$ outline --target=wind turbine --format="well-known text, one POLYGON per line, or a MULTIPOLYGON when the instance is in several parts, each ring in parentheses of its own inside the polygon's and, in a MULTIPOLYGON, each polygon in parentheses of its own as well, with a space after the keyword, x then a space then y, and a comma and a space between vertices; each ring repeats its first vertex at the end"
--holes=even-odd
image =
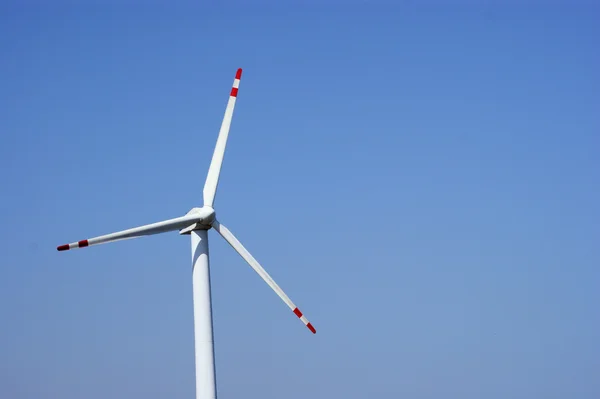
POLYGON ((204 206, 193 208, 183 216, 150 224, 58 246, 58 251, 80 248, 178 230, 181 235, 191 235, 193 301, 194 317, 196 392, 196 399, 216 399, 216 390, 210 278, 209 263, 208 230, 214 228, 241 256, 253 269, 275 292, 314 335, 316 330, 303 314, 258 262, 226 227, 216 219, 213 207, 221 169, 242 73, 242 68, 237 70, 209 169, 203 191, 204 206))

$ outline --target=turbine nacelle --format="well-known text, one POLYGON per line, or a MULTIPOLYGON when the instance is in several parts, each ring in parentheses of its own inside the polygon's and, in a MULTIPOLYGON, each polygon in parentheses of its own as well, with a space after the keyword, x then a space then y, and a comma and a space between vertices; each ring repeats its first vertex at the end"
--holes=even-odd
POLYGON ((198 218, 196 222, 180 230, 179 234, 182 235, 191 234, 192 231, 197 230, 209 230, 212 226, 212 224, 215 219, 215 212, 213 208, 209 206, 204 206, 201 208, 195 207, 190 210, 185 216, 194 216, 198 218))

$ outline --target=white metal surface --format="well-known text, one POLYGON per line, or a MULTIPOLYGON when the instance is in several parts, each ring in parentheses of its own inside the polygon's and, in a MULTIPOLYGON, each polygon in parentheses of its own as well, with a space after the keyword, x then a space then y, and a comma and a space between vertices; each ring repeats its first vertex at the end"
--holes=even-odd
POLYGON ((258 262, 237 239, 226 226, 222 225, 215 219, 212 224, 212 226, 246 261, 253 269, 277 294, 303 322, 314 334, 316 331, 312 325, 285 293, 258 262))
POLYGON ((242 73, 242 69, 240 67, 237 71, 224 116, 211 162, 203 190, 204 206, 212 207, 213 205, 219 179, 220 172, 223 160, 228 136, 230 128, 240 81, 242 73))
POLYGON ((216 399, 216 388, 213 335, 209 260, 208 241, 208 230, 196 230, 191 232, 192 264, 193 296, 195 351, 196 399, 216 399))

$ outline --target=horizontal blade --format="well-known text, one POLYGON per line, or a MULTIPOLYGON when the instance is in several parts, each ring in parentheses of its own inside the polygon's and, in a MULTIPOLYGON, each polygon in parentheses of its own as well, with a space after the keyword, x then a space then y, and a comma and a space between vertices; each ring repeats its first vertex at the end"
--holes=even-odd
POLYGON ((312 325, 285 293, 275 282, 259 263, 256 260, 225 226, 214 220, 212 226, 247 262, 254 270, 277 294, 290 308, 297 317, 301 319, 304 324, 309 328, 311 332, 316 333, 315 329, 312 325))
POLYGON ((204 205, 209 207, 213 206, 219 179, 220 172, 224 156, 228 136, 238 92, 239 85, 242 73, 242 68, 237 70, 233 85, 227 105, 215 148, 204 187, 203 192, 204 205))
POLYGON ((184 228, 202 219, 198 214, 189 214, 184 216, 155 223, 129 229, 96 237, 78 241, 73 243, 62 245, 57 247, 57 251, 62 251, 72 249, 85 247, 128 239, 172 231, 184 228))

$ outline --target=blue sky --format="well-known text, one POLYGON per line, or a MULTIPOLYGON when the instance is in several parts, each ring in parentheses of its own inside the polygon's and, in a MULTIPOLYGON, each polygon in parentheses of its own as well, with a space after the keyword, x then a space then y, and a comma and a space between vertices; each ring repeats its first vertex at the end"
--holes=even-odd
POLYGON ((596 398, 600 397, 600 312, 599 132, 600 68, 598 9, 589 5, 441 4, 423 6, 264 6, 246 7, 84 6, 26 7, 8 3, 1 5, 0 178, 0 398, 194 398, 190 239, 173 233, 63 253, 55 249, 60 244, 177 216, 202 203, 202 188, 236 68, 245 68, 216 200, 217 214, 313 322, 318 334, 312 335, 265 284, 222 239, 210 231, 214 320, 219 398, 317 398, 596 398))

